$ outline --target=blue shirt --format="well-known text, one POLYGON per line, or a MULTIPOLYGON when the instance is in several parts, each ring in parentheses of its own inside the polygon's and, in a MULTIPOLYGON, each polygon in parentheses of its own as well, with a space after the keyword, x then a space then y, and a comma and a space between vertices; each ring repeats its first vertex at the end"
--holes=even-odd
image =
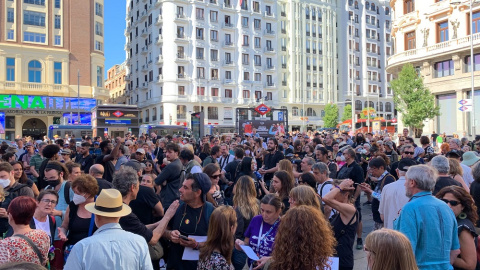
POLYGON ((153 270, 147 243, 143 237, 123 230, 118 223, 110 223, 102 226, 90 237, 84 239, 77 243, 71 251, 64 269, 85 270, 89 269, 96 270, 127 269, 130 270, 142 269, 153 270))
POLYGON ((420 270, 450 270, 454 268, 450 264, 450 251, 459 249, 460 247, 457 232, 458 232, 456 219, 452 210, 442 201, 432 196, 431 192, 426 191, 415 194, 407 204, 403 208, 398 219, 394 221, 394 228, 399 231, 405 234, 411 243, 417 264, 420 270))

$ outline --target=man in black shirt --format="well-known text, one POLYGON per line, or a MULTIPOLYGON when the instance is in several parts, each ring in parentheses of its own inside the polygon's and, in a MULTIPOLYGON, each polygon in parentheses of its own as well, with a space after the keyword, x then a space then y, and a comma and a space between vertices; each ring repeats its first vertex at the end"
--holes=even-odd
MULTIPOLYGON (((413 159, 414 153, 414 147, 411 145, 404 145, 400 147, 399 146, 399 150, 401 155, 401 159, 407 158, 409 159, 413 159)), ((391 164, 390 174, 392 174, 397 180, 398 178, 398 174, 397 176, 396 170, 398 167, 399 161, 398 161, 391 164)))
POLYGON ((449 170, 450 168, 448 158, 447 158, 443 156, 435 156, 431 161, 431 166, 437 170, 438 172, 438 177, 434 188, 433 195, 435 195, 443 188, 449 186, 457 186, 462 187, 462 186, 459 182, 452 178, 449 174, 449 170))
POLYGON ((270 180, 273 178, 273 174, 277 171, 277 165, 283 158, 284 160, 284 156, 282 152, 278 150, 278 141, 274 138, 273 137, 268 139, 267 148, 268 154, 265 155, 263 168, 259 169, 258 172, 264 176, 264 181, 268 188, 270 184, 270 180))
POLYGON ((105 171, 104 172, 103 178, 111 183, 113 179, 113 174, 115 170, 115 167, 113 163, 113 160, 117 157, 121 144, 124 143, 124 139, 119 137, 116 138, 116 144, 114 149, 113 146, 111 142, 107 140, 100 143, 100 148, 102 152, 102 155, 98 156, 95 163, 103 165, 105 171))
POLYGON ((354 181, 356 190, 354 196, 355 202, 355 206, 359 214, 359 221, 357 229, 357 244, 356 248, 359 249, 363 248, 362 233, 363 227, 362 229, 360 198, 361 190, 358 186, 364 182, 364 172, 362 168, 355 161, 356 155, 354 149, 350 147, 342 151, 342 155, 340 158, 346 162, 340 169, 337 175, 337 179, 350 179, 354 181))
POLYGON ((155 184, 162 186, 160 194, 162 204, 164 208, 168 208, 173 201, 178 200, 180 196, 179 191, 180 186, 183 181, 184 176, 183 165, 178 157, 180 152, 179 145, 174 143, 168 143, 165 148, 166 152, 165 153, 167 159, 170 163, 164 168, 155 180, 155 184))
POLYGON ((90 150, 90 144, 91 143, 86 142, 82 143, 76 158, 75 162, 80 164, 81 166, 81 170, 88 175, 90 167, 94 164, 94 160, 90 153, 89 148, 90 150))
POLYGON ((98 164, 95 164, 90 167, 89 174, 94 177, 97 181, 99 187, 99 191, 98 194, 100 194, 101 190, 104 189, 108 189, 113 188, 113 187, 112 183, 107 181, 104 178, 103 180, 104 169, 102 165, 98 164))
POLYGON ((337 173, 337 164, 333 162, 330 161, 328 157, 328 150, 324 147, 317 147, 315 151, 316 159, 317 162, 322 162, 327 165, 329 172, 329 178, 336 179, 337 173))

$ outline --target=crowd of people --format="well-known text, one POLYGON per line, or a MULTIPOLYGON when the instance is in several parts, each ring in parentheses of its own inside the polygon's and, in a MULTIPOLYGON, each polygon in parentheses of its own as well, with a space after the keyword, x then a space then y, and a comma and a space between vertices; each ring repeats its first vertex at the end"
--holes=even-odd
POLYGON ((99 137, 61 138, 49 142, 20 138, 13 144, 3 143, 0 147, 0 225, 0 269, 127 269, 219 270, 264 269, 326 269, 338 259, 339 270, 352 270, 354 266, 354 249, 364 249, 370 269, 480 269, 476 251, 480 222, 480 167, 479 163, 480 135, 472 141, 435 135, 421 137, 418 146, 405 128, 400 135, 361 133, 351 136, 347 133, 317 132, 279 134, 268 138, 233 135, 205 136, 198 141, 178 135, 161 137, 154 133, 137 136, 130 134, 110 140, 99 137), (370 208, 374 224, 372 232, 363 233, 362 207, 370 208), (366 196, 366 203, 360 203, 361 196, 366 196))

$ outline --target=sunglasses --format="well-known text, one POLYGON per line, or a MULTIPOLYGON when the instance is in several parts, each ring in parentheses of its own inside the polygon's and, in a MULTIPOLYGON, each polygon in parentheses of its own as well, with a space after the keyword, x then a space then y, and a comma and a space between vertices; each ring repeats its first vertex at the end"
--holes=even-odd
POLYGON ((415 153, 413 152, 405 151, 404 153, 407 154, 412 155, 415 153))
POLYGON ((450 204, 452 206, 456 206, 460 204, 460 202, 458 201, 453 200, 441 199, 441 200, 447 204, 450 204))
POLYGON ((220 176, 220 174, 216 175, 212 175, 212 178, 219 178, 220 176))

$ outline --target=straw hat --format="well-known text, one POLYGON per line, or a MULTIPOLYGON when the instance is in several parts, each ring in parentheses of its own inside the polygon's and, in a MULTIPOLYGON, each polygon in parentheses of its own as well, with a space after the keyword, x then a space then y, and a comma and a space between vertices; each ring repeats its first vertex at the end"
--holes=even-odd
POLYGON ((127 215, 131 213, 131 208, 127 205, 122 202, 122 195, 118 190, 114 189, 103 189, 100 194, 97 198, 96 201, 85 205, 86 210, 94 214, 107 217, 122 217, 127 215))

